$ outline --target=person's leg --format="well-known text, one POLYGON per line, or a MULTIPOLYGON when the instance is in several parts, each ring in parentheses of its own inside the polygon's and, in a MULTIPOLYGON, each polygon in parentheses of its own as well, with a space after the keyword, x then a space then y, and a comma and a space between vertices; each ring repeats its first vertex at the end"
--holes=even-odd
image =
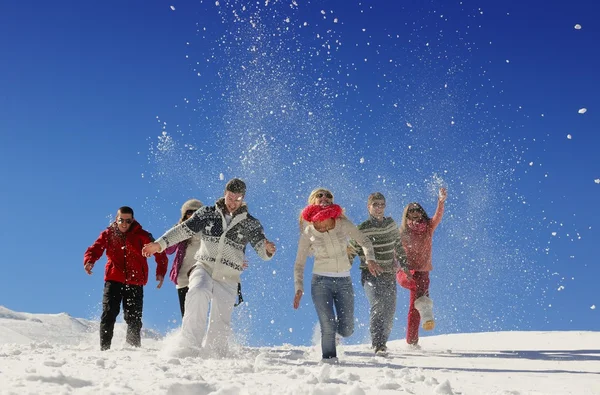
POLYGON ((189 281, 188 291, 186 295, 185 304, 185 310, 186 314, 183 316, 181 332, 184 347, 189 346, 201 348, 206 331, 207 317, 209 306, 213 293, 213 278, 201 267, 196 267, 191 273, 189 281))
POLYGON ((182 317, 184 316, 185 310, 185 303, 186 295, 189 289, 188 287, 185 287, 177 289, 180 307, 182 317))
POLYGON ((343 337, 350 337, 354 331, 354 292, 351 277, 340 277, 338 278, 333 278, 334 288, 333 294, 335 310, 337 314, 336 332, 343 337))
POLYGON ((417 298, 416 295, 418 291, 411 289, 410 291, 409 304, 408 318, 407 327, 407 333, 406 340, 408 344, 417 344, 419 339, 419 330, 420 316, 418 311, 414 308, 414 303, 417 298))
POLYGON ((318 316, 321 329, 321 338, 322 358, 325 359, 335 358, 337 356, 335 343, 336 323, 333 305, 333 296, 331 278, 313 274, 311 285, 311 296, 318 316))
POLYGON ((392 329, 396 306, 396 285, 395 276, 388 274, 382 274, 376 278, 374 290, 374 302, 372 306, 375 324, 375 331, 372 330, 372 338, 374 341, 374 346, 376 350, 385 351, 387 342, 389 338, 392 329))
POLYGON ((414 303, 415 309, 419 310, 419 315, 423 323, 423 328, 426 330, 432 330, 434 327, 433 311, 432 313, 433 304, 429 296, 429 286, 430 282, 429 277, 429 272, 416 272, 417 276, 415 281, 417 289, 416 292, 416 298, 414 303))
POLYGON ((101 350, 106 350, 110 349, 113 336, 114 326, 117 317, 119 313, 122 296, 121 292, 123 284, 112 281, 106 281, 104 287, 102 303, 103 308, 100 323, 100 344, 101 350))
POLYGON ((380 323, 377 321, 378 317, 376 313, 375 304, 376 303, 375 296, 375 292, 376 286, 375 277, 366 270, 361 270, 361 283, 364 289, 365 295, 369 303, 370 309, 370 322, 369 331, 370 329, 372 347, 375 348, 377 344, 376 341, 378 337, 380 323))
POLYGON ((134 347, 141 347, 141 341, 142 318, 143 310, 143 286, 139 285, 124 285, 123 290, 123 303, 124 319, 127 324, 126 343, 134 347))
POLYGON ((204 343, 204 347, 210 350, 218 356, 226 356, 231 336, 231 317, 237 296, 237 283, 231 284, 215 281, 213 282, 213 295, 211 308, 206 339, 204 343))
POLYGON ((416 289, 410 293, 410 301, 407 331, 407 343, 412 344, 417 344, 419 339, 419 327, 421 318, 419 312, 415 307, 415 301, 422 296, 428 296, 429 280, 429 272, 414 271, 413 274, 413 278, 416 284, 416 289))
POLYGON ((375 277, 368 272, 363 270, 361 278, 367 298, 370 304, 370 330, 372 346, 376 351, 382 349, 386 344, 392 329, 396 305, 396 283, 394 275, 385 274, 375 277))

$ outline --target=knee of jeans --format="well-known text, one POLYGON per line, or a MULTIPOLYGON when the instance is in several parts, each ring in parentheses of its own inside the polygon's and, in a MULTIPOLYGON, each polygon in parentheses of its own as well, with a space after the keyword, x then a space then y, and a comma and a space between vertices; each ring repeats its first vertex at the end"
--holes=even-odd
POLYGON ((129 324, 141 324, 142 320, 142 319, 141 315, 137 314, 127 314, 129 315, 124 315, 124 321, 129 324))
POLYGON ((321 324, 321 330, 322 334, 333 334, 336 332, 335 323, 330 321, 324 324, 321 324))
POLYGON ((340 325, 338 329, 338 332, 340 336, 344 337, 348 337, 352 335, 354 331, 354 323, 352 322, 348 323, 350 324, 344 325, 340 325))

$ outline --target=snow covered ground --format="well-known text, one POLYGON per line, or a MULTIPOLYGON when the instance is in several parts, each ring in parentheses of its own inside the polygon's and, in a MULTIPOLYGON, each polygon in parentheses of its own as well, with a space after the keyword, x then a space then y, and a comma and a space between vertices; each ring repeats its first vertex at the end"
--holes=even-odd
POLYGON ((320 346, 298 346, 286 345, 264 348, 239 347, 231 359, 174 358, 164 355, 169 343, 150 331, 145 331, 142 350, 124 347, 124 326, 118 323, 112 350, 100 353, 98 345, 98 323, 61 314, 35 314, 15 312, 0 306, 0 394, 198 394, 305 394, 322 395, 345 394, 493 394, 504 395, 539 394, 600 394, 600 332, 509 332, 462 334, 421 337, 422 350, 409 350, 401 339, 389 343, 390 354, 387 358, 374 356, 368 345, 341 345, 340 365, 320 365, 320 346))

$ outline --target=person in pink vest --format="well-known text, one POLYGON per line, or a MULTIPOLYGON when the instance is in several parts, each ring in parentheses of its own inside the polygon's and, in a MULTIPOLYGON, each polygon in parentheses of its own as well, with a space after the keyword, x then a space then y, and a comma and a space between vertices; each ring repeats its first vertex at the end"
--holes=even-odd
POLYGON ((409 272, 397 271, 397 280, 400 285, 410 290, 410 295, 406 341, 410 345, 418 347, 420 322, 423 322, 423 330, 433 330, 435 325, 433 314, 433 302, 429 297, 429 288, 430 282, 429 273, 432 269, 432 245, 433 233, 442 220, 447 193, 446 188, 440 188, 438 198, 438 205, 434 215, 431 219, 420 204, 415 202, 409 204, 405 207, 400 227, 401 240, 406 254, 409 272))
MULTIPOLYGON (((178 294, 181 313, 183 318, 185 311, 185 301, 187 293, 189 289, 189 275, 196 262, 195 255, 200 248, 201 240, 200 235, 196 234, 190 238, 170 246, 164 250, 167 255, 175 254, 175 256, 169 278, 175 284, 178 294)), ((202 202, 196 199, 189 199, 181 206, 181 217, 177 225, 181 224, 190 218, 197 210, 203 206, 202 202)))

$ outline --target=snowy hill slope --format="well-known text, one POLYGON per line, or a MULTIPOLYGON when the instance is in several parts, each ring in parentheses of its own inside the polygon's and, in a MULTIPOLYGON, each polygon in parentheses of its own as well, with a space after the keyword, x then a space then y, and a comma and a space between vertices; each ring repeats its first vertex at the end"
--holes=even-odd
MULTIPOLYGON (((34 342, 47 342, 61 344, 77 345, 83 342, 95 344, 99 343, 98 336, 99 322, 72 317, 65 313, 53 314, 38 314, 15 312, 0 305, 0 344, 8 343, 27 344, 34 342)), ((126 325, 118 322, 115 327, 115 338, 117 343, 125 338, 126 325)), ((142 329, 142 337, 158 339, 162 336, 154 330, 142 329)))
POLYGON ((19 313, 0 307, 0 394, 26 393, 45 394, 65 393, 92 394, 306 394, 318 395, 339 394, 495 394, 499 395, 552 394, 600 394, 600 332, 507 332, 445 335, 421 338, 423 350, 408 350, 402 339, 389 342, 390 354, 387 358, 375 357, 367 345, 342 345, 340 355, 341 364, 333 366, 319 364, 320 346, 283 346, 264 348, 237 347, 230 359, 178 358, 167 356, 169 339, 144 338, 142 350, 123 347, 123 324, 117 329, 114 349, 101 353, 98 346, 97 323, 60 314, 41 314, 19 313))

